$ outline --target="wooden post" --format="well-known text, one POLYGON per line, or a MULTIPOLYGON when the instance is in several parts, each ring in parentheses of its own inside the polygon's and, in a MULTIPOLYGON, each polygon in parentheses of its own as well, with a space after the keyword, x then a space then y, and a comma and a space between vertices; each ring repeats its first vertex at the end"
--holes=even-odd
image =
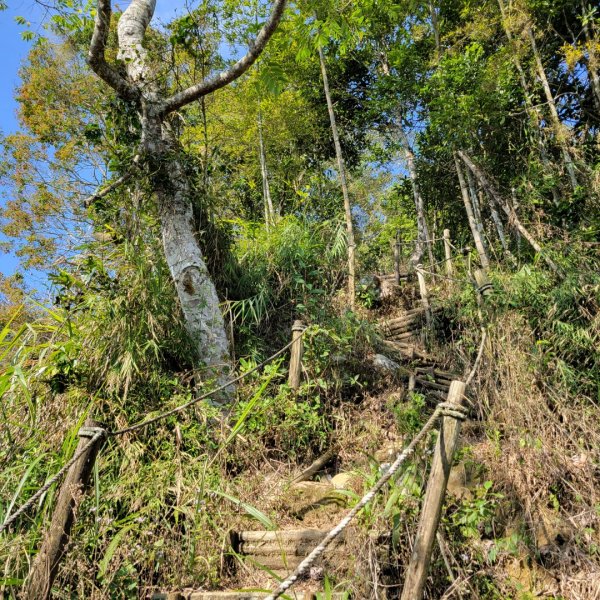
POLYGON ((304 329, 304 325, 302 321, 296 320, 292 327, 292 335, 293 343, 291 347, 291 352, 288 383, 291 389, 295 391, 299 388, 301 376, 303 349, 303 343, 302 336, 304 329))
MULTIPOLYGON (((64 554, 65 547, 68 541, 77 510, 82 500, 87 487, 97 454, 102 444, 102 438, 100 438, 84 452, 76 462, 68 470, 60 490, 50 525, 46 533, 39 551, 34 560, 21 597, 26 600, 45 600, 50 597, 52 585, 57 573, 59 564, 64 554)), ((79 439, 75 454, 81 451, 96 432, 87 428, 98 428, 99 424, 88 418, 79 433, 79 439)))
MULTIPOLYGON (((419 524, 409 565, 406 573, 401 600, 421 600, 423 593, 440 518, 449 475, 460 432, 460 420, 453 416, 444 416, 441 423, 439 435, 434 453, 432 466, 419 524)), ((461 408, 464 395, 465 382, 455 380, 451 383, 447 402, 456 404, 458 409, 461 408)))
POLYGON ((425 311, 426 321, 427 326, 430 327, 432 323, 432 317, 424 275, 422 269, 422 265, 418 263, 416 270, 421 298, 422 304, 425 311))
POLYGON ((446 272, 448 277, 452 278, 454 274, 451 252, 450 233, 449 229, 444 229, 443 234, 444 247, 446 266, 446 272))
POLYGON ((396 234, 396 239, 394 247, 394 254, 395 276, 395 282, 398 287, 400 283, 400 250, 401 246, 400 233, 398 230, 396 234))
POLYGON ((468 246, 464 247, 462 250, 463 255, 466 259, 467 273, 470 279, 472 279, 471 264, 471 252, 472 248, 468 246))

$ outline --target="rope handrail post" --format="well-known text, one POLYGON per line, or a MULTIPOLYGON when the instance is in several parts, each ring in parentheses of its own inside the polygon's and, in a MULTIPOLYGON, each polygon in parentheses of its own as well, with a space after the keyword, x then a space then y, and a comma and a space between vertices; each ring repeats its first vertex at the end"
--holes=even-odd
POLYGON ((300 385, 302 369, 303 345, 303 335, 305 328, 304 324, 300 319, 293 322, 292 331, 292 341, 290 353, 290 358, 288 384, 293 391, 297 391, 300 385))
POLYGON ((454 455, 456 450, 462 421, 465 417, 465 410, 463 406, 465 383, 454 379, 451 384, 448 395, 448 400, 444 404, 447 408, 444 412, 433 457, 432 465, 418 528, 409 565, 406 572, 401 600, 422 600, 423 593, 437 531, 441 516, 443 502, 454 455))
POLYGON ((451 246, 450 237, 450 233, 449 229, 444 229, 443 234, 444 247, 446 267, 446 273, 449 278, 453 278, 454 274, 454 270, 452 260, 451 246))
POLYGON ((419 287, 422 305, 425 312, 426 322, 428 328, 430 328, 432 324, 432 315, 428 295, 424 274, 423 267, 421 263, 416 266, 416 272, 418 280, 419 287))
POLYGON ((394 270, 395 279, 395 283, 398 287, 400 283, 400 253, 402 244, 400 231, 398 230, 396 233, 394 248, 394 265, 395 271, 394 270))
POLYGON ((53 513, 51 522, 31 567, 29 575, 25 583, 22 598, 26 600, 44 600, 50 597, 53 582, 55 578, 69 538, 77 510, 82 500, 89 483, 91 473, 105 433, 94 420, 86 419, 84 426, 78 431, 79 439, 74 457, 78 457, 69 468, 60 490, 53 513))
POLYGON ((493 293, 493 287, 491 282, 486 272, 482 269, 476 269, 473 274, 475 280, 478 293, 483 297, 488 296, 493 293))

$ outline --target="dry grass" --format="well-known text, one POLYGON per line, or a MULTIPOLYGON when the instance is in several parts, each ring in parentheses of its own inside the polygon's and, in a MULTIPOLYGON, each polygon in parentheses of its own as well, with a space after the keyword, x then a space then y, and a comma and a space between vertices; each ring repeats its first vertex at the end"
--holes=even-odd
POLYGON ((490 570, 500 587, 508 594, 531 592, 536 597, 584 600, 600 597, 600 504, 598 468, 600 457, 600 408, 586 399, 569 397, 568 393, 540 381, 536 367, 537 357, 532 354, 534 338, 524 319, 517 313, 504 314, 494 325, 485 355, 484 365, 475 384, 478 407, 485 424, 488 439, 476 438, 471 440, 474 458, 485 466, 496 487, 504 493, 510 507, 505 517, 505 535, 518 531, 521 541, 519 557, 502 560, 490 570))

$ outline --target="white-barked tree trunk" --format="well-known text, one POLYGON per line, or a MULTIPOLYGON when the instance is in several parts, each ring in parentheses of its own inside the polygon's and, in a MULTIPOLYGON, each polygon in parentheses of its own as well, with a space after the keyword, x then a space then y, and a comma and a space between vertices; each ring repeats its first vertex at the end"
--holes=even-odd
POLYGON ((139 154, 147 164, 153 192, 158 201, 164 255, 174 282, 187 330, 197 350, 199 358, 222 382, 230 370, 229 346, 216 288, 210 276, 198 239, 194 220, 191 188, 183 160, 183 152, 170 126, 170 115, 176 110, 226 85, 244 73, 257 59, 280 21, 286 0, 276 0, 269 17, 244 57, 227 69, 168 97, 157 85, 157 63, 150 60, 143 45, 145 35, 154 14, 157 0, 132 0, 118 21, 118 59, 124 62, 126 77, 106 61, 105 54, 111 19, 111 0, 98 0, 94 31, 88 56, 90 66, 122 99, 135 104, 140 117, 142 136, 139 154))

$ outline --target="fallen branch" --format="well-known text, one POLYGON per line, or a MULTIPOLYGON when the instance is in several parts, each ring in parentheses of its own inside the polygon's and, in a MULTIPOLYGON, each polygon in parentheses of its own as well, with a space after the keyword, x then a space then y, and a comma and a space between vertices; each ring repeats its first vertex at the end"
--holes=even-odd
POLYGON ((292 485, 304 481, 308 480, 314 475, 318 472, 328 463, 333 459, 336 454, 335 449, 330 449, 322 455, 313 462, 309 467, 304 470, 297 476, 291 481, 290 485, 292 485))

